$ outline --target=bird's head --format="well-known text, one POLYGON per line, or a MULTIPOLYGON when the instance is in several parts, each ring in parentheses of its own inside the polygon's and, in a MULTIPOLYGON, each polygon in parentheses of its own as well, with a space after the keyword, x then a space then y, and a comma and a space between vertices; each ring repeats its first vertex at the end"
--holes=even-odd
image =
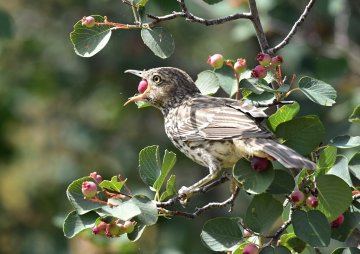
POLYGON ((199 91, 194 82, 189 75, 185 72, 179 69, 171 67, 160 67, 142 71, 134 70, 128 70, 124 73, 131 73, 138 76, 142 78, 138 88, 140 94, 130 98, 124 105, 128 104, 135 101, 144 101, 149 103, 156 107, 160 108, 164 108, 172 102, 179 102, 188 95, 199 93, 199 91))

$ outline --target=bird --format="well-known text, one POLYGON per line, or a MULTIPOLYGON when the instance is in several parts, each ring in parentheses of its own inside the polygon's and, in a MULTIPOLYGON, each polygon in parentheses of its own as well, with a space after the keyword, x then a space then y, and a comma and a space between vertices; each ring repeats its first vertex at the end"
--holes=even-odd
POLYGON ((217 178, 223 170, 233 168, 237 161, 243 158, 250 160, 254 156, 278 161, 287 168, 301 169, 305 168, 315 170, 316 164, 298 153, 294 150, 280 143, 271 131, 262 126, 260 122, 269 116, 261 109, 256 107, 246 100, 238 100, 222 97, 216 97, 202 94, 191 77, 183 70, 172 67, 158 67, 146 70, 128 70, 124 73, 130 73, 140 77, 145 88, 141 90, 139 85, 140 93, 130 98, 124 105, 138 101, 144 101, 157 108, 161 111, 164 117, 164 125, 166 134, 176 148, 196 163, 208 168, 209 172, 205 177, 188 187, 184 186, 179 189, 178 194, 188 197, 205 185, 217 178))

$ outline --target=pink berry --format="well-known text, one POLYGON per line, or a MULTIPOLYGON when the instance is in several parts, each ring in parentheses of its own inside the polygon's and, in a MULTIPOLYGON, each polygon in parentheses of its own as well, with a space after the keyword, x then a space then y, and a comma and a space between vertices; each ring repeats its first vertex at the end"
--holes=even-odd
POLYGON ((222 67, 224 63, 224 59, 222 55, 220 54, 215 54, 213 55, 208 57, 207 63, 213 67, 214 69, 218 69, 222 67))
POLYGON ((90 172, 90 177, 91 177, 99 183, 102 182, 102 176, 97 174, 97 172, 92 172, 91 174, 90 172))
POLYGON ((259 252, 258 247, 256 245, 252 244, 249 244, 245 246, 243 250, 243 254, 258 254, 259 252))
POLYGON ((254 79, 255 78, 261 79, 266 77, 267 73, 267 69, 263 66, 262 65, 258 65, 252 70, 251 75, 254 79))
POLYGON ((311 195, 306 199, 306 203, 308 207, 312 208, 316 208, 318 205, 318 201, 317 197, 316 197, 312 195, 311 195))
POLYGON ((125 233, 125 230, 122 225, 119 225, 115 223, 110 223, 112 224, 108 224, 105 231, 105 235, 110 238, 113 237, 117 237, 125 233))
POLYGON ((83 195, 87 198, 92 198, 96 195, 97 191, 97 186, 94 182, 90 181, 86 181, 82 183, 82 191, 83 195))
POLYGON ((84 16, 81 21, 83 26, 87 26, 85 27, 90 28, 94 26, 96 22, 95 23, 95 18, 91 16, 87 16, 87 17, 84 16))
POLYGON ((283 63, 283 57, 281 56, 274 56, 273 58, 272 56, 271 63, 273 66, 277 66, 283 63))
POLYGON ((262 52, 261 52, 257 55, 256 59, 260 64, 260 65, 264 66, 268 66, 270 63, 272 59, 270 55, 262 52))
POLYGON ((141 92, 141 94, 145 92, 148 86, 148 84, 146 80, 141 80, 138 86, 138 90, 140 94, 141 92))
POLYGON ((252 232, 250 230, 246 229, 243 230, 243 235, 244 237, 248 237, 252 236, 252 232))
POLYGON ((344 215, 342 214, 340 214, 335 220, 331 222, 331 227, 333 228, 337 228, 341 225, 343 224, 344 220, 344 215))
POLYGON ((99 225, 93 227, 92 230, 93 233, 96 234, 101 234, 105 233, 106 228, 108 224, 102 221, 98 224, 99 225))
POLYGON ((255 171, 260 172, 267 170, 269 165, 269 161, 268 159, 254 156, 251 160, 251 166, 255 171))
POLYGON ((296 205, 298 205, 302 204, 305 198, 305 196, 303 192, 298 190, 294 190, 291 194, 290 197, 291 201, 296 205))
POLYGON ((246 59, 240 58, 234 63, 234 68, 235 72, 241 74, 239 73, 243 73, 246 69, 247 68, 246 59))

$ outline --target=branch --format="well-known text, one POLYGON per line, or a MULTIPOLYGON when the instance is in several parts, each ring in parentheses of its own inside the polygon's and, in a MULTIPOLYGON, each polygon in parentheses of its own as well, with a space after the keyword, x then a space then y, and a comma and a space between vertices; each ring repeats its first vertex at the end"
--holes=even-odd
POLYGON ((316 0, 310 0, 308 4, 306 6, 303 12, 297 21, 296 21, 286 37, 277 45, 272 48, 268 49, 267 52, 271 54, 274 54, 279 50, 289 43, 292 38, 295 34, 298 28, 305 20, 311 9, 315 3, 316 0))
POLYGON ((261 51, 264 52, 268 52, 269 46, 268 42, 262 27, 259 16, 257 8, 256 1, 254 0, 249 0, 249 5, 251 16, 251 20, 253 24, 254 28, 256 32, 256 36, 257 36, 261 51))

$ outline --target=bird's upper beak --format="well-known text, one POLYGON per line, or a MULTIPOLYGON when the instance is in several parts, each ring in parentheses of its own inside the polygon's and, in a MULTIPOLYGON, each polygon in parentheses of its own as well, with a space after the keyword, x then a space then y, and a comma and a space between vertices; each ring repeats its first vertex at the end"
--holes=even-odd
MULTIPOLYGON (((125 106, 132 102, 144 100, 145 99, 145 95, 150 91, 150 85, 149 83, 146 89, 143 93, 129 98, 127 102, 123 105, 125 106)), ((133 74, 142 78, 143 72, 144 71, 134 70, 126 70, 125 73, 129 73, 133 74)))

